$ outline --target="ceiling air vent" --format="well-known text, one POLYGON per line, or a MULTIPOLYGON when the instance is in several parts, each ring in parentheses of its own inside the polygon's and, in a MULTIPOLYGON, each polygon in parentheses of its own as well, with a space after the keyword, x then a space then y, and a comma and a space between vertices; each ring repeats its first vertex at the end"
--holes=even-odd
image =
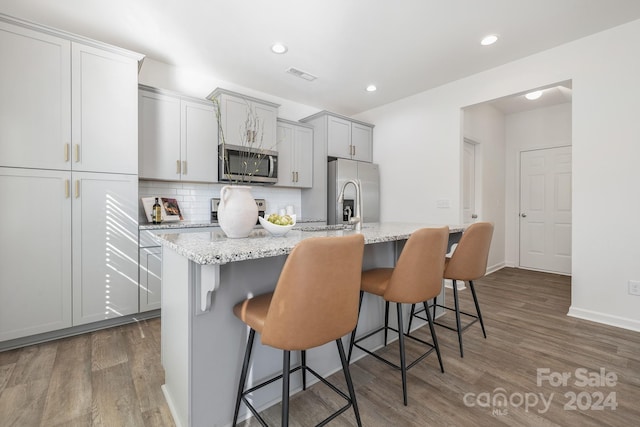
POLYGON ((286 72, 295 76, 303 79, 308 81, 312 81, 316 79, 317 79, 317 77, 311 74, 295 68, 292 67, 288 69, 287 68, 286 72))

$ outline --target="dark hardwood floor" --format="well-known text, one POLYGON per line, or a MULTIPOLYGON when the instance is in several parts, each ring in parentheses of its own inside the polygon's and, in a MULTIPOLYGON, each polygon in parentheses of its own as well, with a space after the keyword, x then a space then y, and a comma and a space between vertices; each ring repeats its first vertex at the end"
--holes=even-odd
MULTIPOLYGON (((506 268, 477 281, 476 287, 487 330, 487 339, 483 339, 479 324, 474 325, 463 335, 465 357, 460 359, 456 333, 436 326, 444 361, 445 373, 440 373, 434 353, 408 372, 409 406, 403 407, 400 374, 370 356, 353 363, 351 369, 364 426, 577 426, 631 426, 640 423, 640 333, 567 317, 570 300, 570 277, 506 268)), ((174 426, 160 388, 164 378, 159 356, 160 320, 154 319, 79 336, 0 353, 0 426, 174 426)), ((314 424, 343 403, 323 385, 315 384, 305 392, 296 394, 291 400, 291 425, 306 426, 314 424)), ((355 426, 354 412, 348 410, 330 425, 355 426)), ((263 413, 270 425, 279 425, 280 406, 276 405, 263 413)), ((463 310, 474 312, 469 290, 461 291, 463 310)), ((397 340, 381 351, 392 358, 397 352, 397 340)), ((330 379, 340 386, 345 385, 341 374, 335 374, 330 379)), ((428 328, 423 326, 415 335, 428 338, 428 328)), ((408 359, 416 353, 416 348, 408 341, 408 359)), ((258 425, 253 419, 240 424, 246 427, 258 425)), ((453 313, 448 313, 443 319, 453 321, 453 313)))

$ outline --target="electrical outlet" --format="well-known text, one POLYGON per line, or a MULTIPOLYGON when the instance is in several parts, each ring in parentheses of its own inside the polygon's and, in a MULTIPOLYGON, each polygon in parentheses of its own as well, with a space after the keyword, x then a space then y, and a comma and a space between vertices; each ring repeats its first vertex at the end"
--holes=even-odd
POLYGON ((628 293, 632 295, 636 295, 640 296, 640 281, 630 280, 629 279, 628 286, 628 293))

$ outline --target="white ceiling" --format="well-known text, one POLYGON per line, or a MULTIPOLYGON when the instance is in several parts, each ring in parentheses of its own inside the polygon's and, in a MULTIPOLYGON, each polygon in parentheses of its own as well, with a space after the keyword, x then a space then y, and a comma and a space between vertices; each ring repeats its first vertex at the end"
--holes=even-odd
MULTIPOLYGON (((256 90, 319 108, 352 115, 570 41, 640 18, 640 0, 322 0, 318 1, 282 0, 1 0, 0 12, 81 35, 142 53, 148 57, 256 90), (288 67, 294 67, 319 77, 314 82, 308 82, 284 72, 288 67), (480 38, 493 32, 501 37, 495 45, 485 47, 479 45, 480 38), (279 56, 269 52, 272 42, 282 42, 288 46, 289 52, 279 56), (379 90, 370 94, 363 89, 372 82, 379 90)), ((215 88, 207 88, 203 96, 215 88)))

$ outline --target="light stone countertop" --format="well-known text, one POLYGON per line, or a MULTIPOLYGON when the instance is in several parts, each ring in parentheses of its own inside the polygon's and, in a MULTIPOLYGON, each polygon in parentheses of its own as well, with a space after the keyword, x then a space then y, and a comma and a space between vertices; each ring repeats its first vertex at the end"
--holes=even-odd
MULTIPOLYGON (((175 251, 186 258, 199 264, 222 264, 239 261, 264 258, 285 255, 291 251, 295 245, 306 238, 340 236, 357 233, 342 226, 304 226, 302 223, 300 228, 290 230, 285 236, 275 237, 262 228, 255 228, 247 238, 237 239, 229 239, 222 231, 161 234, 157 236, 162 245, 175 251)), ((358 233, 363 234, 365 239, 365 244, 370 244, 408 239, 412 232, 422 227, 439 227, 443 225, 420 223, 366 223, 358 233)), ((456 225, 449 225, 451 233, 464 231, 464 227, 456 225)))

